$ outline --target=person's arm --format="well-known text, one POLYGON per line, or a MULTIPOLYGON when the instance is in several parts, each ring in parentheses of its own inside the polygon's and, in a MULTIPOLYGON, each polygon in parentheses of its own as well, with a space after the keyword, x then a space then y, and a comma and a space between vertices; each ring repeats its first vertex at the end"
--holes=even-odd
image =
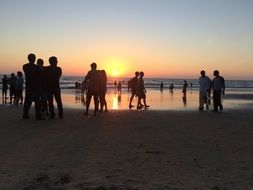
POLYGON ((222 84, 223 92, 222 92, 224 96, 225 92, 225 81, 223 77, 221 77, 222 84))
POLYGON ((59 66, 59 74, 58 72, 59 75, 59 79, 62 75, 62 70, 59 66))

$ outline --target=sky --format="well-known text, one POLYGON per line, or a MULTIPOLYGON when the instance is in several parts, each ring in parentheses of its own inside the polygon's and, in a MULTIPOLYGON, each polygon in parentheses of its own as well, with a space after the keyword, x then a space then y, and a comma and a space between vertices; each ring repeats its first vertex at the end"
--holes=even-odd
POLYGON ((215 69, 219 70, 221 75, 229 79, 253 79, 253 0, 42 0, 0 0, 0 73, 11 73, 22 69, 22 65, 27 62, 27 55, 34 52, 38 58, 42 58, 48 66, 48 58, 55 55, 58 59, 58 66, 62 67, 64 75, 85 75, 89 69, 92 62, 96 62, 99 69, 105 69, 109 76, 132 77, 135 71, 144 71, 146 77, 191 78, 198 78, 200 70, 205 70, 210 77, 215 69))

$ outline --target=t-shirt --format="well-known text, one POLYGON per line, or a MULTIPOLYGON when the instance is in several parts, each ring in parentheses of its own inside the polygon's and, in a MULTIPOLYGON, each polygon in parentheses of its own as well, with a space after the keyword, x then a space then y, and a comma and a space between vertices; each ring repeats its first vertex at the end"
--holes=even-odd
POLYGON ((28 64, 23 65, 23 70, 25 74, 25 80, 26 88, 33 89, 39 88, 40 82, 39 83, 40 79, 40 73, 41 75, 39 67, 37 65, 30 63, 26 63, 28 64))
POLYGON ((49 89, 59 88, 60 87, 60 83, 59 80, 62 74, 62 71, 60 67, 54 66, 48 66, 44 68, 45 70, 46 83, 46 87, 49 89))
POLYGON ((18 77, 16 81, 15 88, 18 90, 23 90, 23 85, 24 81, 22 77, 18 77))
POLYGON ((225 82, 223 77, 219 76, 217 77, 215 77, 212 82, 212 89, 215 91, 219 91, 225 88, 225 82))
POLYGON ((94 91, 98 91, 100 90, 101 82, 101 76, 99 72, 100 71, 98 71, 94 69, 93 69, 91 70, 87 73, 87 74, 85 78, 85 82, 87 82, 87 89, 90 90, 94 91))
POLYGON ((206 91, 210 88, 211 82, 210 78, 206 76, 202 77, 203 76, 199 77, 199 89, 201 92, 205 92, 206 91))

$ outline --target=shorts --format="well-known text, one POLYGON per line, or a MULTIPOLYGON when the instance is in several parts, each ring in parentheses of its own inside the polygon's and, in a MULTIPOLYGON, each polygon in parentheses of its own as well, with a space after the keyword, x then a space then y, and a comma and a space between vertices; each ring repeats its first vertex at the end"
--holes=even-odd
POLYGON ((23 89, 17 89, 16 92, 16 96, 21 97, 23 93, 23 89))

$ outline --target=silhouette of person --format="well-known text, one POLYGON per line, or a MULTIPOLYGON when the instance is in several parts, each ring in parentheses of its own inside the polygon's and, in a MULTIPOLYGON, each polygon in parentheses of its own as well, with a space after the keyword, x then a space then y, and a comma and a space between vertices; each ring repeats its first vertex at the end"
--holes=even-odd
POLYGON ((18 104, 20 100, 20 102, 21 106, 23 103, 23 83, 24 85, 23 73, 20 71, 18 71, 17 74, 17 78, 15 86, 16 94, 15 100, 15 104, 18 104))
POLYGON ((187 100, 186 93, 183 93, 182 99, 183 101, 184 107, 188 106, 187 105, 187 100))
POLYGON ((9 83, 10 87, 9 90, 10 98, 10 102, 8 103, 12 104, 13 101, 11 100, 15 100, 16 93, 15 92, 16 81, 17 79, 14 73, 11 73, 11 77, 9 79, 9 83))
POLYGON ((118 93, 121 93, 122 84, 121 81, 119 81, 117 87, 118 93))
POLYGON ((187 89, 188 85, 187 81, 185 79, 184 81, 182 93, 185 94, 186 94, 187 89))
POLYGON ((50 66, 48 66, 44 69, 46 69, 46 75, 47 83, 46 81, 47 95, 48 103, 50 115, 50 118, 53 119, 55 118, 54 105, 53 103, 54 97, 57 104, 58 112, 60 120, 63 116, 63 109, 61 97, 60 84, 59 80, 62 74, 62 69, 59 67, 57 65, 58 62, 57 57, 53 56, 49 58, 49 62, 50 66))
POLYGON ((36 65, 35 64, 36 57, 34 54, 30 54, 29 53, 28 58, 29 63, 23 65, 23 70, 25 74, 25 97, 23 109, 23 119, 29 119, 29 110, 33 100, 35 103, 35 107, 36 119, 39 120, 43 119, 42 117, 41 119, 40 107, 39 94, 39 90, 40 86, 39 80, 41 73, 39 67, 36 65))
POLYGON ((144 72, 141 71, 140 74, 140 76, 138 80, 138 85, 137 89, 138 97, 137 109, 141 109, 142 107, 141 103, 141 99, 143 99, 144 104, 145 108, 147 108, 150 106, 146 104, 146 90, 144 86, 144 82, 143 78, 144 76, 144 72))
POLYGON ((100 86, 101 84, 99 92, 100 107, 100 111, 103 112, 103 108, 105 107, 105 111, 108 112, 106 99, 105 99, 107 88, 106 83, 107 85, 107 76, 105 70, 101 70, 100 73, 100 77, 101 81, 100 86))
POLYGON ((8 79, 6 75, 4 75, 4 77, 2 79, 2 101, 5 102, 6 102, 7 97, 8 83, 8 79))
POLYGON ((135 73, 135 77, 133 77, 133 78, 129 80, 128 85, 130 89, 131 87, 131 93, 132 93, 130 98, 129 107, 130 109, 135 106, 132 105, 132 101, 135 95, 136 96, 137 96, 137 92, 138 82, 139 73, 137 70, 135 73))
POLYGON ((90 103, 92 96, 93 96, 95 108, 94 110, 94 114, 95 116, 98 110, 98 99, 100 87, 100 81, 101 81, 100 77, 100 73, 96 70, 97 68, 97 67, 96 63, 93 63, 89 66, 91 66, 91 69, 87 74, 85 78, 85 83, 87 83, 87 87, 86 102, 86 110, 85 115, 89 116, 88 115, 88 114, 90 103))
POLYGON ((174 84, 172 82, 169 87, 172 92, 174 88, 174 84))
POLYGON ((211 84, 211 80, 205 75, 205 71, 203 70, 200 72, 201 76, 199 78, 199 109, 201 112, 204 108, 204 104, 206 104, 206 109, 210 109, 209 108, 207 100, 208 96, 208 91, 210 88, 211 84))
POLYGON ((162 93, 164 86, 164 85, 163 81, 161 81, 160 86, 160 90, 162 93))
POLYGON ((221 102, 221 95, 222 93, 225 94, 225 81, 223 77, 219 75, 219 71, 217 70, 216 69, 213 73, 214 78, 212 82, 213 96, 214 109, 211 111, 217 112, 218 110, 218 106, 221 112, 223 110, 223 106, 221 102))
POLYGON ((48 111, 47 96, 47 90, 46 85, 47 87, 46 76, 46 68, 44 66, 44 61, 41 59, 37 59, 37 64, 40 70, 41 74, 39 80, 40 83, 39 88, 40 86, 39 90, 39 94, 40 104, 41 112, 45 112, 46 114, 47 115, 48 115, 48 111))

